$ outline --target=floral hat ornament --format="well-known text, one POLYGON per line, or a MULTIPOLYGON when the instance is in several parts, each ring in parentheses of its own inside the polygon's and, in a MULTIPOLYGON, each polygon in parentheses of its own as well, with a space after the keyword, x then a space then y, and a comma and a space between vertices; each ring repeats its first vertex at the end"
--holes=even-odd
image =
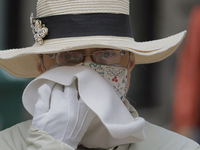
POLYGON ((30 22, 33 34, 34 34, 35 41, 39 43, 41 46, 43 43, 43 39, 48 33, 48 28, 46 28, 44 24, 42 24, 41 20, 37 19, 34 19, 33 14, 34 13, 31 13, 30 20, 30 22))
POLYGON ((135 54, 135 64, 146 64, 160 61, 172 54, 178 47, 182 41, 186 33, 186 31, 177 34, 166 38, 152 41, 142 42, 136 42, 133 37, 131 29, 129 10, 129 0, 56 0, 38 0, 37 5, 37 16, 35 19, 32 14, 30 20, 35 40, 35 44, 33 46, 24 48, 7 50, 0 51, 0 67, 12 75, 19 77, 36 77, 40 74, 37 69, 37 54, 49 54, 67 51, 71 51, 88 48, 108 48, 128 51, 135 54))

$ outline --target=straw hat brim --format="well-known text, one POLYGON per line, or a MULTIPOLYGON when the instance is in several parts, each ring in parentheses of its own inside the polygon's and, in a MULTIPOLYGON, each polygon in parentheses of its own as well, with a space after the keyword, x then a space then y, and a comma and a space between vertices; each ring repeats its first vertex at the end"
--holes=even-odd
POLYGON ((63 38, 45 40, 43 46, 36 43, 31 47, 23 48, 19 49, 15 49, 0 51, 0 67, 10 74, 19 77, 36 77, 40 74, 37 69, 37 54, 45 54, 56 53, 65 51, 69 51, 88 48, 107 48, 118 49, 122 50, 129 51, 135 54, 135 64, 144 64, 156 62, 162 60, 172 54, 178 47, 182 41, 187 31, 183 31, 183 32, 163 39, 145 42, 135 42, 133 38, 122 37, 108 36, 91 36, 85 37, 63 38))

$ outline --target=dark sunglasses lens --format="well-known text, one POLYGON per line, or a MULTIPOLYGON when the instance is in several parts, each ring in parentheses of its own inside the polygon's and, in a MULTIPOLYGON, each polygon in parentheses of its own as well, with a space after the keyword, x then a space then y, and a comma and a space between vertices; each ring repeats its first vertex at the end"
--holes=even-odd
POLYGON ((107 51, 97 51, 93 53, 93 58, 96 63, 103 64, 108 64, 117 63, 119 62, 121 58, 120 51, 109 50, 107 51))
POLYGON ((62 65, 74 65, 79 63, 82 62, 83 58, 83 57, 82 53, 72 52, 68 53, 70 52, 65 52, 63 53, 58 53, 56 56, 56 58, 57 64, 62 65))

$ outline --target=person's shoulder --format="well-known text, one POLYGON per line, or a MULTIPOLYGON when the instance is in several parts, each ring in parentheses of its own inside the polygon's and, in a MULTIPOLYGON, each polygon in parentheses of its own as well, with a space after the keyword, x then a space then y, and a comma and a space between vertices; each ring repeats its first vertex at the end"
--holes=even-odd
POLYGON ((135 143, 137 144, 132 144, 131 149, 138 150, 148 149, 149 150, 200 150, 200 148, 199 144, 192 140, 188 138, 183 136, 176 133, 163 128, 152 124, 148 122, 146 122, 145 126, 145 130, 146 138, 143 142, 135 143))
MULTIPOLYGON (((5 134, 4 133, 11 133, 12 134, 19 133, 23 136, 26 136, 28 128, 30 127, 32 121, 31 120, 27 120, 29 121, 26 121, 19 123, 15 125, 0 132, 0 136, 2 136, 7 135, 5 134)), ((8 135, 10 134, 7 134, 8 135)))
POLYGON ((27 121, 26 121, 15 125, 0 132, 0 142, 1 148, 4 148, 5 150, 14 149, 18 149, 26 147, 25 138, 26 140, 27 133, 29 128, 31 124, 31 120, 27 121))

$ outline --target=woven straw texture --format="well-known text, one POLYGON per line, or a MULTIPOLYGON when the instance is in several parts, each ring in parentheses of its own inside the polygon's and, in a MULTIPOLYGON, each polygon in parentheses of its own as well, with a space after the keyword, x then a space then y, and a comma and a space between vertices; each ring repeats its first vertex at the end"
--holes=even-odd
POLYGON ((129 15, 129 0, 39 0, 37 4, 37 17, 44 17, 56 15, 71 14, 77 14, 96 13, 108 13, 125 14, 129 15))
MULTIPOLYGON (((43 46, 36 43, 31 47, 16 49, 0 51, 0 67, 12 75, 19 77, 36 77, 40 74, 37 69, 37 54, 47 54, 73 50, 88 48, 108 48, 124 50, 129 51, 135 54, 135 58, 136 64, 143 64, 156 62, 161 60, 167 57, 173 53, 177 48, 180 44, 186 34, 186 30, 180 33, 163 39, 146 42, 135 42, 133 38, 122 37, 112 36, 88 36, 68 38, 62 38, 45 40, 43 46)), ((37 4, 37 13, 38 17, 43 17, 55 15, 68 14, 100 13, 110 13, 129 14, 129 0, 39 0, 37 4)))
POLYGON ((20 77, 36 77, 40 74, 37 70, 36 54, 41 54, 41 53, 45 54, 54 53, 73 50, 88 48, 110 48, 124 50, 129 51, 135 54, 136 64, 143 64, 156 62, 161 60, 167 57, 173 53, 177 48, 183 39, 186 32, 182 32, 178 34, 164 39, 147 42, 135 42, 132 38, 109 37, 102 36, 90 37, 69 38, 46 40, 42 46, 36 43, 31 47, 21 49, 5 50, 0 52, 0 67, 9 73, 15 76, 20 77))

